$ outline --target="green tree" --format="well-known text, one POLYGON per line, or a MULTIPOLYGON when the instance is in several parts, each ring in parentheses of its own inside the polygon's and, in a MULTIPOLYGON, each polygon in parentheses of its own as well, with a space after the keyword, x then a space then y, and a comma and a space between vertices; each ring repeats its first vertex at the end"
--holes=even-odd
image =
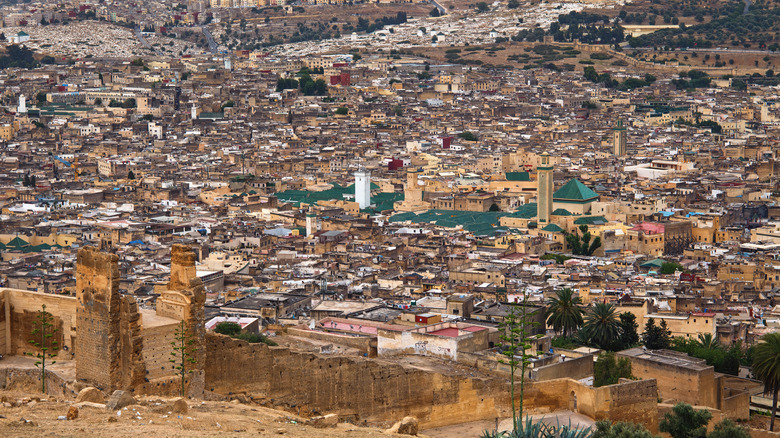
POLYGON ((340 107, 335 110, 335 114, 338 115, 347 115, 349 111, 349 109, 345 107, 340 107))
POLYGON ((629 312, 625 312, 619 315, 621 337, 620 335, 619 349, 625 349, 630 348, 639 344, 638 326, 635 315, 629 312))
POLYGON ((698 341, 697 339, 698 344, 701 348, 712 349, 716 349, 720 347, 718 342, 711 333, 706 333, 704 334, 698 334, 698 341))
POLYGON ((183 320, 175 330, 174 339, 171 343, 172 348, 170 361, 181 379, 181 396, 184 397, 185 393, 185 386, 186 376, 194 372, 192 368, 197 362, 196 358, 197 350, 194 337, 188 331, 183 320))
POLYGON ((581 332, 589 345, 594 345, 599 348, 607 350, 611 348, 620 336, 620 324, 617 316, 615 312, 616 309, 614 305, 605 303, 595 303, 586 312, 581 332))
POLYGON ((677 271, 683 271, 683 268, 681 264, 674 262, 663 262, 660 271, 661 275, 669 275, 673 274, 677 271))
POLYGON ((601 420, 596 423, 596 429, 591 438, 657 438, 657 436, 653 434, 643 426, 634 423, 624 422, 611 423, 607 420, 601 420))
POLYGON ((582 224, 579 228, 581 235, 575 229, 574 233, 566 233, 565 238, 568 245, 574 255, 580 255, 591 256, 601 245, 601 241, 600 237, 596 237, 591 243, 592 236, 588 229, 587 225, 582 224))
POLYGON ((465 131, 459 134, 458 133, 458 137, 466 141, 477 141, 477 136, 473 133, 469 131, 465 131))
POLYGON ((645 326, 645 331, 643 335, 643 343, 647 348, 652 350, 669 348, 671 344, 671 332, 669 331, 665 321, 663 319, 659 326, 656 326, 654 318, 649 318, 645 326))
POLYGON ((488 11, 489 9, 489 7, 487 3, 483 1, 476 3, 476 8, 479 13, 483 13, 488 11))
POLYGON ((525 350, 531 348, 529 328, 535 324, 529 319, 534 315, 534 312, 528 313, 524 302, 519 313, 516 306, 511 306, 503 321, 499 325, 500 339, 502 343, 501 352, 507 359, 500 359, 500 363, 508 364, 510 368, 510 395, 512 404, 513 426, 514 431, 517 432, 518 418, 522 420, 525 376, 525 372, 530 362, 525 350), (517 409, 515 398, 515 375, 519 367, 520 373, 520 395, 517 409))
POLYGON ((744 427, 735 423, 730 419, 724 419, 724 420, 716 424, 713 431, 706 438, 750 438, 749 430, 744 427))
POLYGON ((131 170, 128 172, 127 179, 134 180, 136 178, 134 172, 131 170))
POLYGON ((240 324, 233 322, 229 322, 221 322, 217 324, 214 330, 217 333, 227 335, 233 337, 239 334, 242 330, 240 324))
POLYGON ((691 405, 684 403, 678 403, 673 407, 672 411, 666 414, 659 425, 659 430, 669 434, 673 438, 706 438, 706 426, 713 415, 708 410, 695 410, 691 405))
POLYGON ((599 356, 594 365, 594 387, 599 387, 618 383, 620 378, 632 378, 631 361, 627 358, 617 358, 614 352, 602 352, 599 356))
POLYGON ((564 288, 556 291, 556 296, 551 298, 546 313, 546 323, 551 326, 556 333, 561 334, 565 337, 573 335, 583 323, 583 316, 584 311, 580 306, 582 303, 579 296, 574 297, 574 292, 568 288, 564 288))
POLYGON ((753 350, 753 372, 756 377, 764 383, 764 389, 766 393, 773 393, 772 413, 770 423, 770 431, 774 430, 775 417, 777 413, 778 397, 778 392, 780 392, 780 333, 771 333, 763 336, 760 343, 756 344, 753 350))
POLYGON ((46 93, 42 91, 36 94, 36 99, 38 103, 38 104, 42 104, 46 102, 46 93))
POLYGON ((507 8, 510 9, 515 9, 519 7, 520 5, 519 1, 517 0, 509 0, 507 4, 507 8))
MULTIPOLYGON (((33 322, 33 329, 31 332, 32 338, 28 342, 37 348, 39 351, 35 353, 26 353, 36 358, 35 366, 40 369, 41 391, 46 394, 46 371, 47 359, 53 359, 59 349, 58 341, 54 337, 59 330, 55 327, 53 315, 46 310, 46 305, 44 304, 33 322)), ((52 365, 57 362, 52 360, 49 364, 52 365)))

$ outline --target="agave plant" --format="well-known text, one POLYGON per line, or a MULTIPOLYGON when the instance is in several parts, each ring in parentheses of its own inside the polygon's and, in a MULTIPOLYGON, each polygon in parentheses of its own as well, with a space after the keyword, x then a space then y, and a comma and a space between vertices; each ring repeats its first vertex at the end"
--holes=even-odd
POLYGON ((561 426, 559 422, 555 425, 546 424, 542 419, 534 423, 530 417, 526 417, 525 421, 518 419, 516 426, 514 431, 484 431, 480 438, 589 438, 593 435, 593 431, 590 427, 572 426, 570 420, 568 425, 561 426))

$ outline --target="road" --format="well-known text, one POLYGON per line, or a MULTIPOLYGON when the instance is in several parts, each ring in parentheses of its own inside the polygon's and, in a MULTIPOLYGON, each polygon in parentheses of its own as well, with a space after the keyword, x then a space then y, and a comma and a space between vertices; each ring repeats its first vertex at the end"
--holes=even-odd
POLYGON ((440 16, 442 16, 446 15, 447 11, 437 0, 430 0, 430 1, 439 11, 440 16))
POLYGON ((218 53, 218 47, 207 27, 205 25, 200 27, 203 34, 206 38, 209 46, 209 49, 213 55, 218 53))
MULTIPOLYGON (((684 49, 679 49, 675 51, 682 52, 708 52, 730 54, 764 54, 769 52, 769 50, 765 50, 735 49, 725 48, 721 49, 717 48, 702 49, 692 48, 688 48, 684 49)), ((634 48, 627 46, 626 50, 649 51, 654 51, 654 49, 650 47, 642 47, 634 48)))
POLYGON ((135 26, 134 31, 136 36, 142 44, 145 47, 155 52, 155 54, 159 56, 163 56, 162 52, 152 47, 145 39, 143 35, 139 26, 135 26))

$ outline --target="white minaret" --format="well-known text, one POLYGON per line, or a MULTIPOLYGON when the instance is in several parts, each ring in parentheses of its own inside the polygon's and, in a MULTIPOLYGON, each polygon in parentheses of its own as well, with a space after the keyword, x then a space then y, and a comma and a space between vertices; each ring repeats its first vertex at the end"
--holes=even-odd
POLYGON ((232 70, 232 62, 231 58, 227 57, 224 60, 224 68, 227 70, 232 70))
POLYGON ((191 110, 191 118, 192 120, 196 120, 197 118, 197 110, 195 105, 193 103, 191 110))
POLYGON ((354 174, 355 178, 355 201, 359 204, 359 208, 362 209, 369 207, 371 205, 370 180, 370 172, 363 168, 361 168, 354 174))
POLYGON ((27 113, 26 102, 26 98, 23 94, 19 96, 18 113, 21 114, 27 113))
POLYGON ((309 212, 306 216, 306 233, 307 237, 312 237, 314 233, 316 230, 316 215, 309 212))

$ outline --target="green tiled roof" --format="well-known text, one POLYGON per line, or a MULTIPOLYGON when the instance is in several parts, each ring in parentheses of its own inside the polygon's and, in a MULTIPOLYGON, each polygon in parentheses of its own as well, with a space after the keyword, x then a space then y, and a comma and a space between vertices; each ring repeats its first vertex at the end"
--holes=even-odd
POLYGON ((556 232, 563 232, 563 229, 557 225, 555 224, 549 224, 543 228, 542 229, 543 231, 556 232))
POLYGON ((500 226, 500 218, 509 215, 504 212, 477 212, 453 210, 440 210, 434 209, 418 214, 411 212, 398 214, 391 217, 389 222, 397 222, 410 221, 414 223, 429 223, 444 227, 453 228, 461 226, 466 230, 476 235, 490 235, 497 231, 508 231, 507 227, 500 226))
POLYGON ((573 214, 567 210, 562 208, 559 208, 550 213, 554 216, 570 216, 573 214))
POLYGON ((606 224, 608 221, 602 216, 585 216, 575 220, 573 224, 580 225, 595 225, 606 224))
POLYGON ((586 201, 598 198, 599 195, 595 192, 576 179, 572 179, 558 190, 554 192, 553 197, 554 200, 563 200, 586 201))
POLYGON ((529 172, 506 172, 506 180, 509 181, 530 181, 530 176, 529 172))
POLYGON ((511 217, 525 219, 531 219, 537 216, 537 203, 529 203, 519 207, 517 211, 512 213, 507 216, 511 217))

